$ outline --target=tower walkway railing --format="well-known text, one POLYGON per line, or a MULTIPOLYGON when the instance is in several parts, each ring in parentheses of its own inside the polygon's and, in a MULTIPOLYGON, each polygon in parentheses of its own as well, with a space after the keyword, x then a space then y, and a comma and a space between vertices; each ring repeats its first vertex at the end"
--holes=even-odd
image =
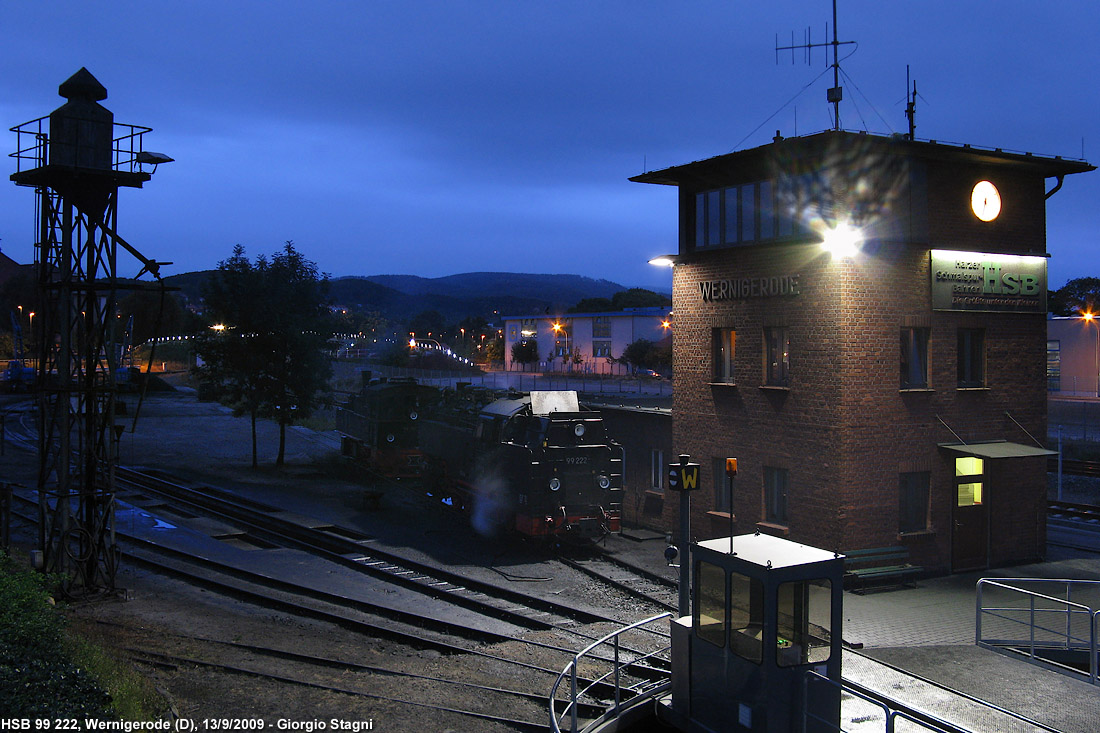
MULTIPOLYGON (((559 675, 551 689, 549 697, 550 730, 555 733, 565 730, 575 733, 582 730, 579 709, 582 699, 588 697, 601 701, 607 700, 606 687, 611 686, 613 694, 613 705, 609 706, 605 714, 596 720, 584 720, 584 726, 588 727, 602 720, 616 718, 628 708, 640 704, 666 692, 672 686, 669 677, 656 682, 638 676, 631 668, 636 668, 652 659, 668 660, 669 645, 663 642, 656 650, 644 652, 627 651, 624 658, 623 636, 632 633, 653 635, 657 631, 645 627, 672 617, 672 612, 665 612, 619 629, 597 640, 578 653, 559 675), (597 650, 604 654, 608 645, 613 651, 610 669, 591 679, 581 679, 579 669, 585 661, 595 669, 601 669, 608 663, 606 657, 596 654, 597 650), (569 683, 568 698, 558 700, 559 691, 567 679, 569 683), (563 701, 564 706, 560 713, 557 708, 563 701), (592 694, 598 690, 600 695, 592 694)), ((662 636, 667 639, 667 631, 662 636)))
POLYGON ((1022 655, 1027 661, 1098 684, 1098 646, 1100 615, 1100 581, 1060 579, 1002 578, 980 580, 977 585, 976 601, 975 642, 980 647, 1022 655))

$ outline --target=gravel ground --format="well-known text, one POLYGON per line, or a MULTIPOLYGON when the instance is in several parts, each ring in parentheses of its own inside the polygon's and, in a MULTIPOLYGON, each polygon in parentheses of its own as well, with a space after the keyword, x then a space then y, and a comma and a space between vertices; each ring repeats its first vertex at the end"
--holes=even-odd
MULTIPOLYGON (((329 730, 333 729, 387 731, 501 731, 513 728, 469 716, 432 710, 416 703, 429 703, 541 723, 548 719, 545 705, 437 682, 413 680, 398 673, 413 673, 547 695, 553 680, 550 674, 501 666, 474 654, 448 656, 372 638, 320 622, 306 621, 256 607, 124 563, 116 583, 125 593, 118 599, 78 605, 70 609, 71 626, 132 663, 168 698, 176 715, 196 721, 224 719, 264 722, 266 729, 329 730), (144 662, 154 653, 207 661, 292 677, 349 690, 339 693, 186 663, 155 665, 144 662), (376 667, 373 673, 339 666, 317 667, 249 653, 216 642, 248 643, 376 667)), ((251 469, 249 421, 232 417, 224 408, 183 395, 157 395, 144 403, 136 432, 124 434, 121 442, 122 464, 155 468, 188 481, 238 487, 259 497, 274 490, 299 495, 304 508, 340 507, 362 489, 358 485, 334 479, 327 469, 339 467, 333 442, 299 429, 288 430, 287 465, 278 470, 272 465, 277 448, 277 428, 268 422, 259 425, 260 470, 251 469)), ((5 395, 0 403, 7 417, 8 440, 0 464, 7 481, 34 485, 34 455, 16 448, 19 405, 5 395)), ((392 536, 407 531, 422 539, 431 536, 420 527, 402 526, 400 506, 375 517, 392 536)), ((526 651, 527 660, 557 670, 564 664, 561 654, 526 651)), ((15 534, 15 553, 29 549, 34 536, 27 529, 15 534)), ((510 573, 525 572, 524 566, 511 566, 510 573)), ((446 534, 468 534, 457 529, 446 534)))

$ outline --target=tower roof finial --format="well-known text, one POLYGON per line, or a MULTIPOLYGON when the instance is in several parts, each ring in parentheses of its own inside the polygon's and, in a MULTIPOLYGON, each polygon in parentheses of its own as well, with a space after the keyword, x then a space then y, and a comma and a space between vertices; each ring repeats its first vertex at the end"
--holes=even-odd
POLYGON ((59 95, 68 99, 81 99, 94 102, 106 99, 108 95, 105 88, 86 68, 84 66, 58 87, 59 95))

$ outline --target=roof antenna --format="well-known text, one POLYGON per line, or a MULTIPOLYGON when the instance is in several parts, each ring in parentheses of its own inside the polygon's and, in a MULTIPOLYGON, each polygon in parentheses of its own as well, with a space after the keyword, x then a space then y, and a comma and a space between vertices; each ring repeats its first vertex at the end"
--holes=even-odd
MULTIPOLYGON (((833 58, 832 64, 834 84, 827 92, 827 101, 834 106, 834 130, 840 131, 839 103, 843 100, 843 90, 839 82, 839 76, 840 72, 838 50, 840 45, 856 44, 854 41, 839 42, 837 32, 837 5, 836 0, 832 0, 833 22, 833 34, 831 42, 813 43, 808 26, 804 35, 805 43, 796 45, 793 39, 793 31, 791 46, 778 47, 778 36, 776 40, 776 58, 778 64, 778 50, 792 50, 792 64, 794 60, 794 51, 798 49, 804 50, 804 56, 806 63, 810 66, 812 48, 832 46, 833 58)), ((828 38, 828 24, 824 33, 828 38)), ((826 51, 826 61, 828 61, 828 55, 826 51)))
POLYGON ((915 140, 915 105, 917 94, 915 79, 911 85, 911 96, 910 93, 910 68, 907 64, 907 96, 906 115, 908 122, 908 140, 912 141, 915 140))

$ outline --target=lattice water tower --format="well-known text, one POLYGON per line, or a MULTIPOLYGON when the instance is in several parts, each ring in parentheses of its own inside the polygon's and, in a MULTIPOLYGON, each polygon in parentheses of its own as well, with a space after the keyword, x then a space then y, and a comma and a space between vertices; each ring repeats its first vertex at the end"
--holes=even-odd
POLYGON ((116 440, 122 429, 115 426, 116 375, 118 370, 115 332, 117 290, 124 286, 116 268, 119 247, 129 252, 142 265, 134 280, 149 272, 159 280, 159 263, 144 257, 116 233, 119 187, 140 188, 166 156, 142 150, 143 137, 151 128, 114 123, 112 113, 99 104, 108 92, 84 67, 59 86, 59 94, 69 100, 48 116, 11 128, 17 134, 16 169, 10 180, 36 189, 36 231, 35 258, 41 313, 34 323, 37 361, 39 543, 46 571, 63 573, 68 579, 67 592, 74 596, 114 590, 118 559, 114 530, 116 440))

